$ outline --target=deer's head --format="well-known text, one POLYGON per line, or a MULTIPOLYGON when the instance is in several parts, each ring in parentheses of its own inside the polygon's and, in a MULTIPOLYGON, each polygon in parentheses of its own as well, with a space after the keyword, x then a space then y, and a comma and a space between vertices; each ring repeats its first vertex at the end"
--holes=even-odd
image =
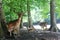
POLYGON ((22 17, 23 15, 23 13, 18 13, 18 17, 22 17))

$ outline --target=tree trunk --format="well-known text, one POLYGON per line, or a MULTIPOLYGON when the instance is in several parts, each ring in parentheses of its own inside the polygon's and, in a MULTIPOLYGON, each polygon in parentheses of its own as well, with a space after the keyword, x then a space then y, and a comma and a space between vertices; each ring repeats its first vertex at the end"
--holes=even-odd
POLYGON ((4 14, 2 8, 2 0, 0 0, 0 28, 2 29, 4 37, 5 36, 6 36, 8 31, 6 25, 5 15, 4 14))
POLYGON ((0 22, 0 38, 3 37, 3 31, 1 25, 1 20, 0 22))
POLYGON ((1 19, 2 7, 2 0, 0 0, 0 37, 3 37, 3 32, 1 24, 1 19))
POLYGON ((29 28, 32 27, 32 22, 30 10, 30 4, 29 0, 27 0, 27 6, 28 18, 28 23, 29 27, 28 25, 29 28))
POLYGON ((50 31, 55 31, 56 33, 57 29, 56 21, 55 12, 55 0, 51 0, 50 3, 50 14, 51 24, 50 31))

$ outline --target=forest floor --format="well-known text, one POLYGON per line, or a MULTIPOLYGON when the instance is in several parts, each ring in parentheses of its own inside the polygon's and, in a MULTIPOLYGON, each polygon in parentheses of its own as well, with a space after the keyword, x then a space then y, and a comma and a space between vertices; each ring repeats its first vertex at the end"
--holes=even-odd
MULTIPOLYGON (((44 31, 38 30, 42 28, 38 25, 33 25, 36 30, 35 30, 32 32, 27 32, 29 31, 25 28, 23 28, 20 32, 20 36, 15 38, 7 38, 9 39, 4 38, 0 39, 1 40, 60 40, 60 32, 56 32, 44 31)), ((57 24, 58 28, 60 24, 57 24)), ((51 25, 46 25, 49 27, 51 25)))
POLYGON ((32 32, 28 32, 27 30, 21 30, 20 36, 15 38, 14 38, 2 39, 5 40, 60 40, 60 32, 53 32, 47 31, 43 31, 37 30, 39 31, 36 30, 32 32))

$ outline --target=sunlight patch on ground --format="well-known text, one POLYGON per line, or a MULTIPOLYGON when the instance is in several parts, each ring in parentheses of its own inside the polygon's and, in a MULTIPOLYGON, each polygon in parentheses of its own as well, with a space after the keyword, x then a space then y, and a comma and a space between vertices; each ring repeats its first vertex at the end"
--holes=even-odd
MULTIPOLYGON (((32 26, 36 29, 40 29, 41 30, 42 29, 40 25, 34 25, 32 26)), ((21 29, 26 30, 27 30, 27 27, 25 26, 21 29)), ((60 30, 60 24, 57 24, 57 26, 60 30)), ((50 27, 50 25, 47 25, 48 30, 50 27)))
POLYGON ((57 26, 60 30, 60 24, 57 24, 57 26))
POLYGON ((36 29, 41 29, 41 26, 39 25, 34 25, 32 26, 36 29))
MULTIPOLYGON (((41 26, 39 25, 33 25, 35 29, 41 29, 41 26)), ((60 30, 60 24, 57 24, 57 26, 60 30)), ((50 25, 47 25, 47 28, 50 28, 50 25)))
MULTIPOLYGON (((35 29, 42 29, 40 25, 33 25, 35 29)), ((47 25, 47 28, 50 28, 50 25, 47 25)))

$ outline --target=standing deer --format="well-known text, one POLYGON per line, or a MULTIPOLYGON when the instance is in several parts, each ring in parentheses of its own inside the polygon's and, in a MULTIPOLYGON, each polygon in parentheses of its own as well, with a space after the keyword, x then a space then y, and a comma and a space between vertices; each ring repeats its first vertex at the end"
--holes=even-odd
POLYGON ((7 25, 8 31, 10 32, 10 36, 12 36, 12 30, 13 32, 13 33, 18 35, 20 31, 19 32, 20 26, 21 21, 22 13, 19 13, 18 15, 18 19, 14 20, 15 21, 10 21, 7 25))

